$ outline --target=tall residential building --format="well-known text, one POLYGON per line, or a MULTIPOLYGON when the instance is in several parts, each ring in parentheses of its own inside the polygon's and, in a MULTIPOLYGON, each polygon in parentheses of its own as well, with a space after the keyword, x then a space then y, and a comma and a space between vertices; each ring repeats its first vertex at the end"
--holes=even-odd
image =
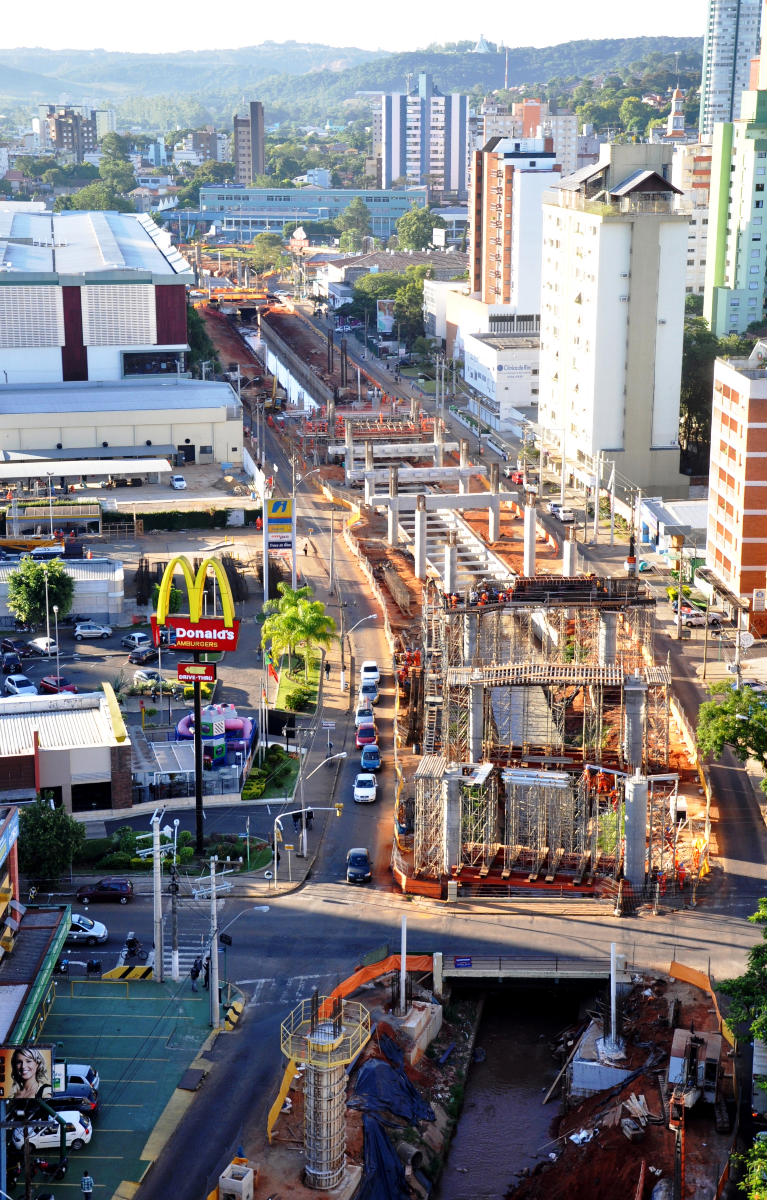
POLYGON ((519 139, 548 137, 552 139, 555 161, 561 168, 562 175, 572 174, 578 167, 578 131, 576 114, 567 110, 551 109, 548 102, 535 99, 526 99, 512 105, 511 111, 500 109, 494 102, 485 102, 482 106, 478 120, 476 147, 480 148, 493 137, 505 137, 519 139))
POLYGON ((765 633, 764 592, 767 581, 767 369, 767 343, 758 343, 750 358, 717 359, 715 363, 712 415, 706 565, 727 588, 738 596, 752 601, 752 612, 759 614, 752 622, 765 633))
POLYGON ((386 94, 382 100, 381 113, 382 181, 383 189, 389 189, 395 180, 406 179, 410 185, 428 184, 435 192, 456 194, 460 198, 466 198, 468 187, 468 134, 469 104, 467 95, 455 93, 444 96, 434 85, 431 75, 423 73, 418 76, 417 86, 407 93, 386 94))
POLYGON ((235 170, 235 183, 246 186, 253 183, 258 175, 264 175, 265 169, 264 117, 263 104, 253 100, 248 107, 247 117, 233 116, 233 147, 235 170))
POLYGON ((686 486, 680 475, 678 433, 688 215, 677 208, 677 190, 669 181, 672 147, 643 144, 612 144, 603 146, 599 162, 563 179, 544 196, 539 424, 547 430, 547 444, 557 444, 573 471, 591 475, 593 461, 600 452, 615 463, 617 471, 640 487, 682 492, 686 486))
POLYGON ((543 193, 560 179, 550 139, 518 139, 492 137, 484 149, 473 154, 470 202, 469 206, 471 235, 470 258, 471 292, 486 304, 507 304, 520 313, 538 313, 540 304, 542 205, 543 193))
POLYGON ((98 139, 96 113, 77 107, 49 105, 40 105, 38 109, 40 142, 41 148, 49 149, 69 155, 78 163, 83 162, 85 154, 93 152, 97 149, 98 139))
POLYGON ((699 131, 702 136, 713 135, 715 124, 737 120, 741 115, 741 95, 749 86, 750 61, 758 52, 761 17, 761 0, 709 0, 707 23, 704 42, 699 121, 699 131))
POLYGON ((684 195, 690 209, 690 221, 688 232, 685 290, 687 294, 703 295, 704 291, 707 255, 709 220, 709 201, 712 150, 710 140, 705 142, 687 143, 674 146, 671 176, 671 181, 684 195))
POLYGON ((766 55, 758 65, 756 87, 743 93, 740 120, 718 124, 714 130, 711 171, 709 229, 709 245, 705 277, 704 314, 714 333, 721 337, 729 332, 743 332, 750 323, 763 320, 767 298, 765 273, 767 269, 767 225, 765 221, 765 189, 767 185, 767 59, 766 55))

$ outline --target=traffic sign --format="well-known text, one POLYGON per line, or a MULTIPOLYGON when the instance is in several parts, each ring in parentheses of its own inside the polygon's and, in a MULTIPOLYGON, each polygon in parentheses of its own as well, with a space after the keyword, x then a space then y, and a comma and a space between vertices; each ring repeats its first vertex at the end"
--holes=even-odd
POLYGON ((190 683, 198 682, 215 683, 216 679, 216 668, 215 664, 203 663, 177 663, 177 678, 179 682, 190 683))
POLYGON ((330 730, 334 730, 336 726, 335 721, 329 720, 323 720, 320 726, 324 729, 330 730))

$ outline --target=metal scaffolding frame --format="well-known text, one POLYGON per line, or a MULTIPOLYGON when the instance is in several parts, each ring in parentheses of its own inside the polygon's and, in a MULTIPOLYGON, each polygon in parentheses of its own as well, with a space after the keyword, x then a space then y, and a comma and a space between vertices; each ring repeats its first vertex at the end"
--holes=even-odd
POLYGON ((667 669, 651 667, 646 669, 646 677, 648 685, 646 712, 645 743, 645 759, 648 771, 663 771, 668 766, 670 746, 670 706, 669 701, 670 681, 667 669))
POLYGON ((498 850, 498 791, 496 774, 492 771, 485 781, 479 784, 460 783, 461 841, 461 865, 480 869, 480 873, 487 873, 498 850))
POLYGON ((438 878, 444 874, 445 851, 444 842, 444 819, 443 778, 447 765, 446 760, 438 755, 429 755, 420 760, 415 777, 414 832, 413 853, 415 874, 438 878))

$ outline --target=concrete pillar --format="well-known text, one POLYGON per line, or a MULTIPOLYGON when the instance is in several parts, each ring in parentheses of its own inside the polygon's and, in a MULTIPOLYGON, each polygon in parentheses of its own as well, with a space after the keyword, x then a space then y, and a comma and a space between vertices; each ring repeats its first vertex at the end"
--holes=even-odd
POLYGON ((447 772, 443 779, 443 874, 450 876, 452 868, 457 866, 460 862, 461 840, 461 812, 460 777, 457 772, 447 772))
POLYGON ((415 567, 414 574, 417 579, 424 579, 426 575, 427 522, 427 514, 424 496, 420 495, 417 498, 417 506, 415 510, 415 538, 414 547, 415 567))
POLYGON ((563 544, 562 576, 566 578, 571 578, 575 576, 577 572, 577 546, 574 534, 574 529, 571 525, 567 532, 567 536, 563 544))
POLYGON ((468 611, 464 613, 463 622, 463 664, 467 666, 472 665, 477 655, 479 615, 477 611, 468 611))
MULTIPOLYGON (((370 440, 365 440, 365 472, 374 470, 374 464, 373 445, 370 440)), ((365 478, 364 489, 365 503, 370 504, 375 493, 375 482, 371 479, 365 478)))
POLYGON ((457 560, 456 532, 452 529, 448 534, 448 538, 445 547, 443 589, 446 594, 456 592, 457 560))
POLYGON ((469 738, 469 753, 471 761, 477 763, 482 761, 483 708, 483 697, 484 687, 482 682, 476 682, 470 681, 469 738))
POLYGON ((598 661, 600 665, 612 665, 616 662, 617 650, 617 624, 618 616, 617 612, 603 611, 599 613, 598 644, 598 661))
POLYGON ((335 428, 336 412, 335 397, 334 393, 328 401, 327 408, 328 435, 329 440, 333 440, 335 436, 335 428))
POLYGON ((349 483, 350 477, 349 473, 354 468, 354 443, 352 422, 348 418, 345 422, 345 460, 346 482, 349 483))
POLYGON ((648 780, 637 771, 634 775, 625 781, 625 836, 624 875, 634 890, 645 886, 648 798, 648 780))
POLYGON ((444 429, 442 420, 439 416, 435 416, 434 423, 434 439, 435 443, 434 456, 434 466, 440 468, 444 466, 444 450, 443 446, 444 440, 444 429))
POLYGON ((388 541, 391 546, 398 546, 398 520, 399 514, 398 491, 398 470, 397 466, 390 466, 389 473, 389 492, 391 499, 388 511, 388 541))
POLYGON ((500 539, 500 503, 499 480, 499 463, 491 463, 489 472, 490 494, 490 500, 488 512, 488 540, 491 545, 500 539))
POLYGON ((420 403, 418 397, 412 396, 410 400, 410 418, 413 423, 418 421, 420 403))
POLYGON ((529 578, 534 577, 536 572, 536 513, 534 495, 528 492, 524 509, 523 528, 523 575, 529 578))
MULTIPOLYGON (((461 438, 459 441, 459 467, 464 468, 469 466, 469 443, 468 439, 461 438)), ((459 477, 459 494, 465 494, 469 491, 470 481, 468 478, 459 477)))
POLYGON ((441 1000, 443 993, 444 980, 443 973, 443 953, 439 951, 435 951, 432 956, 433 962, 432 978, 433 990, 435 997, 441 1000))
POLYGON ((624 727, 623 750, 625 762, 632 768, 638 770, 642 767, 644 743, 647 684, 640 676, 631 676, 626 679, 624 686, 624 727))

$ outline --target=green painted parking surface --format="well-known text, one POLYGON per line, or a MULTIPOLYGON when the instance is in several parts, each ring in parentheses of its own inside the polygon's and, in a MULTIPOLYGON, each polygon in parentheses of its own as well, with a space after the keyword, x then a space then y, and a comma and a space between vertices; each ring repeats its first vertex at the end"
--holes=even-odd
POLYGON ((95 1200, 104 1200, 114 1194, 123 1181, 139 1182, 149 1162, 141 1156, 148 1139, 181 1078, 210 1033, 208 993, 191 994, 188 979, 179 984, 146 981, 96 982, 75 981, 58 985, 55 1003, 40 1041, 55 1044, 57 1059, 90 1064, 100 1073, 99 1110, 93 1122, 93 1135, 90 1145, 70 1155, 70 1170, 64 1182, 56 1184, 57 1197, 79 1192, 79 1180, 86 1166, 95 1180, 95 1200))

